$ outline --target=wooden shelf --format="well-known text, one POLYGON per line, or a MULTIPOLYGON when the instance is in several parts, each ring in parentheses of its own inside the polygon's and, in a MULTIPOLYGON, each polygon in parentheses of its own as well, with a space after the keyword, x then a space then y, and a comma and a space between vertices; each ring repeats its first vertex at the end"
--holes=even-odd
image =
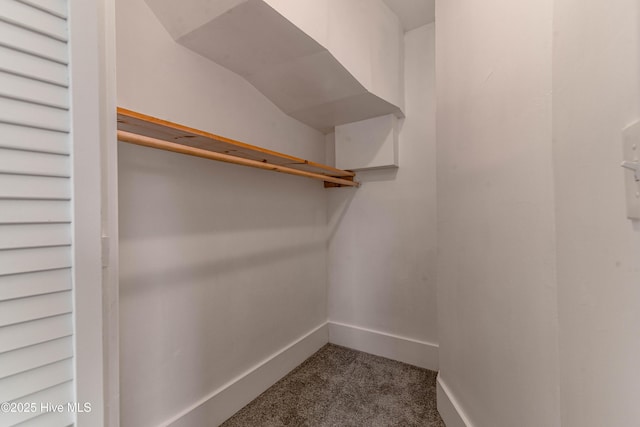
POLYGON ((118 139, 124 142, 231 163, 316 179, 325 182, 325 187, 360 186, 354 179, 355 173, 302 159, 217 135, 160 119, 122 108, 118 108, 117 112, 118 132, 118 139))

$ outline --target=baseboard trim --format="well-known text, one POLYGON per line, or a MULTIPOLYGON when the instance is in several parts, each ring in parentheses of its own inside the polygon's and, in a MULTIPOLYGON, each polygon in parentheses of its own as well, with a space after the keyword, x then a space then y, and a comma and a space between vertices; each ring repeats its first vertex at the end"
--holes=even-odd
POLYGON ((438 370, 438 345, 392 334, 337 322, 328 322, 329 330, 329 342, 338 345, 399 361, 424 368, 436 371, 438 370))
POLYGON ((218 426, 300 364, 328 342, 328 325, 324 323, 309 332, 284 348, 270 356, 219 388, 215 390, 162 424, 162 426, 182 427, 201 426, 218 426))
POLYGON ((447 427, 474 427, 453 393, 443 380, 440 374, 438 374, 436 387, 437 399, 437 408, 440 415, 447 427))

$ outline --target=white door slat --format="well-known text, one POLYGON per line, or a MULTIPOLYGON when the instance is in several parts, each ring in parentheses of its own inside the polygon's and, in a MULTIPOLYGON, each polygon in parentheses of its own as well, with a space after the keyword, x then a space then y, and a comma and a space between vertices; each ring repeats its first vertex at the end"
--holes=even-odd
POLYGON ((69 132, 69 112, 63 109, 21 101, 8 98, 0 97, 0 122, 51 130, 65 132, 69 132))
POLYGON ((21 249, 5 250, 0 251, 0 275, 16 274, 30 272, 46 270, 66 268, 71 267, 71 251, 69 246, 60 246, 57 247, 21 249))
POLYGON ((45 105, 61 109, 69 109, 69 104, 68 97, 69 93, 67 88, 37 80, 31 79, 8 73, 0 72, 0 96, 21 100, 27 102, 45 105))
POLYGON ((5 249, 14 249, 38 247, 55 246, 71 245, 71 230, 69 224, 29 224, 9 225, 5 224, 0 226, 0 250, 5 249))
POLYGON ((1 45, 63 64, 68 64, 68 59, 67 44, 64 42, 8 23, 0 22, 0 43, 1 45))
POLYGON ((46 176, 69 177, 71 168, 70 165, 70 157, 67 155, 34 152, 0 148, 0 173, 21 174, 39 176, 46 176))
POLYGON ((59 154, 70 154, 70 141, 68 133, 53 131, 26 126, 14 125, 6 123, 0 123, 0 147, 59 154))
POLYGON ((68 314, 52 317, 29 322, 22 323, 0 328, 0 353, 15 350, 24 347, 71 335, 73 332, 72 315, 68 314))
POLYGON ((53 316, 69 313, 73 310, 71 290, 62 292, 54 293, 10 300, 0 302, 0 327, 7 326, 13 324, 25 322, 53 316))
POLYGON ((71 198, 70 180, 68 178, 48 177, 39 177, 20 175, 10 175, 0 174, 0 198, 35 199, 45 199, 68 200, 71 198))
POLYGON ((8 402, 65 382, 73 379, 73 359, 66 359, 36 369, 25 372, 6 378, 0 379, 0 402, 8 402))
POLYGON ((66 19, 68 14, 67 13, 67 4, 66 0, 17 0, 20 2, 50 13, 61 18, 66 19))
POLYGON ((0 20, 24 27, 32 31, 38 32, 61 41, 67 41, 67 24, 66 20, 41 10, 13 0, 0 0, 0 20))
POLYGON ((71 209, 68 201, 50 200, 0 200, 0 224, 5 223, 36 223, 59 222, 71 222, 71 209))
MULTIPOLYGON (((36 412, 20 413, 9 413, 3 414, 0 418, 0 427, 13 426, 19 423, 29 420, 35 421, 36 418, 40 418, 40 414, 48 414, 41 411, 42 408, 41 403, 62 404, 73 401, 73 383, 69 381, 49 388, 13 401, 12 403, 20 403, 27 404, 36 403, 36 412)), ((54 426, 53 422, 48 424, 39 424, 41 425, 54 426)), ((33 425, 31 423, 19 425, 33 425)))
POLYGON ((0 276, 0 301, 31 296, 63 291, 71 289, 71 268, 64 268, 66 269, 52 270, 4 276, 0 276))
POLYGON ((30 78, 48 82, 63 87, 68 87, 68 72, 66 65, 23 53, 6 47, 0 46, 0 70, 30 78))
POLYGON ((17 427, 69 427, 74 425, 74 415, 69 412, 64 412, 60 413, 56 412, 50 412, 28 420, 15 426, 17 427))
POLYGON ((0 354, 0 379, 55 362, 69 358, 73 356, 73 343, 71 337, 64 337, 43 343, 0 354))
POLYGON ((69 178, 70 174, 70 155, 62 154, 42 153, 38 152, 8 149, 0 147, 0 173, 5 174, 16 174, 36 176, 69 178))
POLYGON ((13 148, 19 150, 25 150, 44 153, 61 154, 69 154, 69 149, 70 143, 69 138, 69 134, 65 132, 58 132, 42 129, 5 123, 0 123, 0 147, 9 148, 13 148))

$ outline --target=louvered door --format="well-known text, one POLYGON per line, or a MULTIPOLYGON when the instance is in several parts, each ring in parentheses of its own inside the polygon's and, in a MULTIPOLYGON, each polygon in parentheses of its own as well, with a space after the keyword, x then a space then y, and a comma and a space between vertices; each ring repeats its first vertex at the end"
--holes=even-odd
POLYGON ((69 108, 67 28, 67 0, 0 0, 0 402, 34 402, 38 404, 37 412, 0 413, 0 426, 67 426, 74 423, 75 415, 69 411, 40 413, 40 403, 66 403, 74 400, 72 260, 72 236, 70 115, 69 108))

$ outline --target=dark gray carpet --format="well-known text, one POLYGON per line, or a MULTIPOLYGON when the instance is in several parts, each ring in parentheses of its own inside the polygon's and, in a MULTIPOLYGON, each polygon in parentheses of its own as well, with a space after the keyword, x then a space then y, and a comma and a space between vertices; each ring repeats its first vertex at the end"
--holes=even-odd
POLYGON ((343 427, 352 426, 383 427, 398 426, 407 427, 412 426, 445 427, 436 409, 435 372, 376 356, 329 344, 324 347, 224 423, 222 427, 255 427, 300 426, 319 427, 338 426, 343 427))

